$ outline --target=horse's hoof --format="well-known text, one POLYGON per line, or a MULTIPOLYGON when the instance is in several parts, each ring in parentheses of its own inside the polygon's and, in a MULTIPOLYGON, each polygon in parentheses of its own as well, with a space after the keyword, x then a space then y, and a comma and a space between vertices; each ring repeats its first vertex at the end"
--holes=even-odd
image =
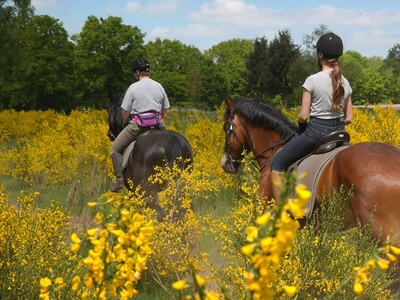
POLYGON ((114 187, 110 188, 110 191, 116 193, 120 193, 123 189, 123 187, 119 188, 112 188, 114 187))
POLYGON ((117 182, 112 184, 110 187, 110 191, 113 192, 118 193, 122 191, 124 186, 122 183, 122 185, 118 183, 118 180, 117 182))

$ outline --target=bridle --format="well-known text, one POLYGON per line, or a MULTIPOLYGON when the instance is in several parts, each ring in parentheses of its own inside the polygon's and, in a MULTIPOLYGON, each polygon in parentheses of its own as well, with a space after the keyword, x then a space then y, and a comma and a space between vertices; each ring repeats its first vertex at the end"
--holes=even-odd
POLYGON ((235 130, 234 129, 234 124, 231 122, 230 122, 227 131, 226 129, 226 134, 225 151, 226 152, 229 163, 241 163, 243 162, 243 158, 239 159, 234 159, 231 154, 231 147, 230 143, 231 135, 234 137, 242 148, 244 150, 241 152, 246 151, 246 150, 245 146, 240 141, 235 130))
MULTIPOLYGON (((257 154, 253 158, 253 164, 261 173, 265 167, 271 160, 274 154, 276 149, 280 146, 286 144, 289 139, 293 138, 292 137, 281 140, 257 154), (264 158, 265 162, 260 166, 255 162, 257 158, 264 158), (269 156, 263 155, 267 152, 270 152, 269 156)), ((234 129, 234 124, 230 121, 226 132, 225 153, 227 154, 227 158, 229 163, 242 163, 244 158, 238 159, 233 159, 231 152, 231 147, 230 143, 231 135, 235 138, 243 150, 242 153, 248 151, 243 143, 240 141, 236 132, 234 129)))

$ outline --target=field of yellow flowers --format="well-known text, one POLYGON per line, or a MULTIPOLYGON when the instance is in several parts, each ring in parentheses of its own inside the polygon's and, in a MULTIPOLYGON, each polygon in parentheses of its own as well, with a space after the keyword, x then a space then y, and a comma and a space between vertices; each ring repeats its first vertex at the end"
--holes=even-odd
MULTIPOLYGON (((51 111, 20 112, 9 110, 0 112, 0 291, 0 299, 156 299, 399 299, 388 287, 396 280, 387 262, 395 261, 400 253, 399 249, 388 244, 380 249, 372 240, 368 228, 358 227, 342 232, 343 217, 340 213, 349 195, 330 195, 334 200, 330 206, 322 209, 318 217, 319 222, 312 220, 299 232, 297 221, 289 216, 298 217, 310 193, 291 176, 285 179, 286 191, 296 189, 296 197, 273 206, 270 212, 264 213, 261 200, 257 198, 257 171, 247 158, 239 174, 235 176, 225 174, 219 164, 224 142, 222 107, 214 113, 171 111, 166 119, 169 129, 178 131, 187 137, 193 148, 195 165, 192 173, 183 172, 180 177, 171 181, 178 169, 162 170, 152 180, 170 180, 168 188, 160 194, 160 199, 168 214, 164 222, 157 223, 154 212, 145 206, 146 200, 140 190, 116 194, 107 192, 112 176, 112 172, 109 150, 111 144, 106 135, 108 128, 106 111, 74 111, 68 115, 51 111)), ((395 110, 377 107, 372 110, 355 109, 355 122, 348 129, 352 143, 364 141, 378 141, 400 146, 400 120, 395 110)), ((284 112, 291 118, 295 118, 296 111, 284 112)))

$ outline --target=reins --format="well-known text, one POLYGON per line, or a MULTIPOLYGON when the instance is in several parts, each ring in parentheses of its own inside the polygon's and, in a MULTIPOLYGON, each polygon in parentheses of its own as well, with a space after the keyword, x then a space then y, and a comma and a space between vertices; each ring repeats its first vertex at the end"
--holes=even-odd
POLYGON ((254 164, 259 171, 261 173, 269 161, 270 162, 272 158, 274 153, 272 152, 271 151, 271 155, 267 157, 262 156, 260 155, 270 150, 272 151, 279 146, 286 144, 287 142, 293 138, 296 134, 292 134, 292 135, 286 138, 279 141, 275 144, 269 147, 265 150, 255 155, 253 159, 256 160, 258 156, 259 157, 265 158, 267 160, 259 167, 255 162, 254 164))
POLYGON ((266 165, 270 162, 272 158, 274 153, 273 152, 277 147, 283 145, 287 143, 288 139, 284 139, 279 141, 275 144, 269 147, 263 151, 259 153, 253 157, 253 164, 259 172, 262 172, 266 165), (266 161, 259 167, 257 163, 255 162, 258 157, 260 157, 266 159, 266 161), (268 156, 261 155, 268 151, 271 151, 271 154, 268 156))

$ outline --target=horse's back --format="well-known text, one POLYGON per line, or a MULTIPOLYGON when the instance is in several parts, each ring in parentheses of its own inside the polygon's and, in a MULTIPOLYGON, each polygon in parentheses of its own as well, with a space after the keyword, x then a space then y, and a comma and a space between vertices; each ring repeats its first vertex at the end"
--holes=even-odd
POLYGON ((341 186, 353 193, 349 214, 353 217, 353 222, 360 221, 364 224, 368 223, 372 217, 374 221, 373 232, 377 237, 381 233, 384 238, 391 233, 396 241, 396 245, 400 243, 400 149, 396 147, 386 144, 373 142, 366 142, 353 145, 337 154, 327 167, 320 181, 319 190, 320 195, 329 188, 333 188, 338 191, 341 186))
POLYGON ((163 158, 160 160, 167 160, 168 162, 178 159, 176 158, 188 159, 192 161, 193 158, 191 146, 185 137, 177 132, 169 130, 153 130, 155 131, 150 131, 143 134, 138 137, 136 143, 133 155, 145 162, 152 157, 156 159, 163 158))
POLYGON ((126 170, 125 178, 131 179, 135 185, 141 184, 147 180, 149 176, 155 174, 154 167, 172 167, 175 162, 179 165, 181 169, 184 169, 193 163, 193 156, 191 146, 185 137, 175 131, 167 130, 155 130, 153 131, 148 131, 138 136, 126 170))

